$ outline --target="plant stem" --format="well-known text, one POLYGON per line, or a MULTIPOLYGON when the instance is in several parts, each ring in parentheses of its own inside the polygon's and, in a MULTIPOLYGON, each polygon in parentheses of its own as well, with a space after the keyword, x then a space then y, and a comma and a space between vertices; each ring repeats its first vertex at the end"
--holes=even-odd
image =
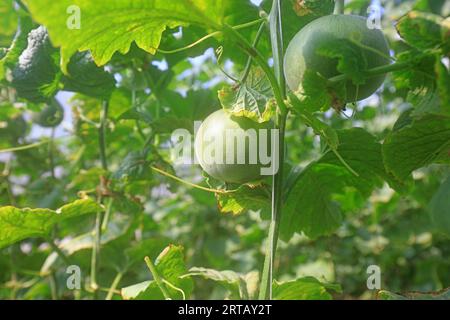
POLYGON ((58 295, 57 284, 56 277, 54 273, 51 273, 48 278, 49 280, 50 287, 52 300, 58 300, 58 295))
MULTIPOLYGON (((283 197, 283 172, 284 156, 285 134, 285 129, 288 112, 287 108, 280 108, 277 118, 277 126, 279 130, 278 151, 278 170, 273 177, 272 191, 271 220, 263 269, 259 295, 259 299, 263 300, 272 299, 272 294, 273 272, 279 233, 279 225, 281 220, 283 197)), ((284 73, 283 72, 283 49, 281 23, 281 9, 279 0, 273 0, 272 9, 270 15, 270 27, 272 50, 274 59, 274 63, 277 85, 284 101, 286 97, 284 73)))
MULTIPOLYGON (((412 61, 405 61, 403 62, 398 62, 391 64, 373 68, 366 71, 365 74, 366 78, 369 78, 384 74, 391 72, 398 71, 411 67, 412 61)), ((349 78, 348 74, 343 74, 333 77, 328 80, 330 82, 338 82, 348 80, 349 78)))
POLYGON ((149 257, 145 257, 145 259, 144 259, 146 263, 148 268, 161 291, 166 300, 171 300, 171 298, 164 285, 163 282, 158 273, 155 266, 149 257))
POLYGON ((2 153, 6 153, 20 151, 31 149, 46 144, 50 142, 51 141, 47 139, 42 141, 26 145, 5 149, 0 150, 0 154, 2 153))
MULTIPOLYGON (((95 225, 93 232, 94 236, 94 241, 91 259, 91 286, 93 290, 95 300, 98 296, 98 291, 99 287, 97 281, 97 276, 99 268, 100 256, 102 224, 102 209, 98 209, 96 216, 95 225)), ((99 141, 100 155, 102 167, 104 171, 108 170, 107 158, 106 153, 106 129, 109 105, 109 101, 103 101, 102 106, 102 110, 100 114, 99 141)), ((102 194, 103 190, 100 190, 100 193, 98 197, 98 201, 101 205, 103 202, 103 198, 102 194)), ((103 178, 101 184, 100 188, 103 189, 103 178)))
POLYGON ((105 210, 105 214, 103 218, 102 225, 101 227, 102 231, 105 231, 108 225, 111 215, 112 210, 112 206, 114 199, 115 198, 110 197, 107 201, 105 210))
MULTIPOLYGON (((158 48, 153 48, 156 50, 161 53, 166 54, 171 54, 181 52, 189 49, 192 48, 206 40, 219 35, 223 32, 221 31, 217 31, 210 33, 196 41, 184 47, 179 48, 172 50, 165 50, 158 48)), ((236 30, 237 30, 253 26, 258 23, 262 21, 265 21, 265 18, 261 18, 250 22, 238 25, 231 27, 236 30)))
POLYGON ((345 0, 335 0, 335 3, 334 14, 344 14, 345 2, 345 0))
POLYGON ((51 247, 64 262, 66 265, 70 265, 70 263, 69 259, 65 253, 54 243, 53 239, 48 239, 47 241, 51 247))
POLYGON ((150 166, 151 169, 159 173, 160 174, 170 178, 176 181, 191 187, 201 190, 214 193, 223 194, 229 194, 237 191, 235 190, 222 190, 209 188, 197 185, 193 183, 184 180, 176 176, 166 172, 153 166, 150 166))
POLYGON ((101 161, 102 165, 102 167, 106 172, 108 169, 107 159, 106 152, 106 131, 107 121, 109 106, 109 102, 105 100, 102 104, 102 110, 100 116, 99 140, 100 156, 101 161))
POLYGON ((27 7, 25 6, 21 0, 17 0, 14 2, 16 2, 18 6, 26 12, 29 13, 29 11, 27 7))
POLYGON ((285 133, 285 127, 287 116, 287 114, 281 114, 279 117, 279 138, 278 142, 279 150, 279 155, 278 159, 279 167, 278 172, 273 176, 272 193, 272 199, 271 210, 272 212, 264 263, 261 280, 259 299, 262 300, 272 299, 272 288, 274 264, 279 234, 279 225, 281 220, 283 199, 283 173, 284 155, 285 133))
POLYGON ((54 153, 54 147, 55 133, 55 129, 54 126, 51 130, 51 133, 49 141, 48 150, 50 166, 50 170, 52 179, 54 180, 56 179, 55 172, 54 153))
MULTIPOLYGON (((252 57, 249 57, 246 64, 244 71, 244 73, 240 81, 241 84, 244 84, 246 81, 249 75, 253 60, 252 57)), ((254 40, 252 44, 253 48, 257 49, 256 48, 263 33, 266 24, 265 20, 260 26, 258 30, 254 40)))
POLYGON ((106 297, 105 300, 111 300, 115 292, 117 287, 119 284, 124 274, 121 270, 120 272, 118 272, 113 281, 109 289, 106 297))

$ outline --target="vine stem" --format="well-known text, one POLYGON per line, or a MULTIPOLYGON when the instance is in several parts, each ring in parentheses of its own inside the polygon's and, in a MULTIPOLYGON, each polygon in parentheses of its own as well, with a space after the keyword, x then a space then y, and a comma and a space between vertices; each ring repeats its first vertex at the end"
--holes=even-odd
MULTIPOLYGON (((93 288, 94 299, 97 299, 99 287, 97 281, 97 276, 99 268, 101 243, 102 221, 102 208, 97 211, 96 217, 95 224, 93 232, 94 236, 94 241, 91 259, 91 279, 90 283, 92 290, 93 288)), ((106 129, 109 106, 109 101, 103 101, 100 116, 99 138, 100 158, 103 170, 106 171, 108 170, 108 165, 106 153, 106 129)), ((98 197, 98 201, 101 205, 103 202, 102 189, 100 193, 98 197)), ((103 188, 103 178, 101 184, 101 189, 103 188)))
POLYGON ((50 246, 55 253, 63 260, 66 265, 70 265, 71 264, 70 261, 68 257, 59 247, 54 241, 54 240, 50 238, 46 240, 50 246))
MULTIPOLYGON (((177 49, 171 50, 165 50, 158 48, 153 48, 156 50, 161 53, 166 54, 172 54, 184 51, 190 49, 203 42, 213 37, 220 35, 222 32, 221 30, 210 33, 194 42, 186 46, 177 49)), ((238 25, 231 27, 236 30, 237 30, 245 28, 250 27, 261 22, 261 21, 265 21, 265 18, 261 18, 250 22, 238 25)))
POLYGON ((271 21, 270 26, 272 48, 274 59, 275 74, 258 50, 251 45, 241 34, 229 26, 224 24, 224 29, 233 37, 239 47, 253 59, 262 69, 266 75, 271 85, 278 108, 277 125, 280 131, 278 144, 279 150, 278 159, 279 169, 273 178, 272 201, 272 217, 270 226, 268 243, 261 281, 259 299, 271 299, 272 295, 273 262, 274 260, 278 238, 279 222, 281 218, 283 179, 284 145, 284 128, 288 113, 288 109, 285 103, 285 90, 283 74, 282 59, 283 55, 282 51, 281 30, 281 13, 279 10, 279 0, 273 0, 272 10, 270 14, 271 21))
POLYGON ((106 172, 108 169, 107 159, 106 152, 106 131, 107 121, 109 106, 109 102, 107 101, 103 101, 102 106, 102 110, 100 116, 99 138, 100 156, 101 161, 102 165, 102 167, 106 172))
MULTIPOLYGON (((244 73, 240 81, 241 84, 244 84, 246 81, 249 75, 253 60, 251 57, 249 57, 246 64, 244 71, 244 73)), ((256 48, 262 35, 263 34, 266 23, 266 21, 264 21, 260 26, 258 30, 254 40, 252 44, 253 47, 256 48)))
POLYGON ((344 14, 345 2, 345 0, 335 0, 335 3, 334 14, 344 14))
MULTIPOLYGON (((406 61, 402 62, 398 62, 370 69, 365 72, 365 78, 369 78, 384 74, 391 72, 403 70, 410 67, 413 62, 414 61, 406 61)), ((329 82, 338 82, 346 80, 350 79, 349 78, 348 74, 342 74, 328 79, 329 82)))
POLYGON ((145 257, 145 259, 144 259, 148 268, 157 284, 166 300, 171 300, 171 298, 168 292, 163 283, 163 281, 159 275, 159 274, 157 271, 155 266, 149 257, 145 257))
POLYGON ((105 300, 111 300, 113 296, 116 291, 116 289, 120 282, 124 274, 122 271, 119 271, 116 275, 109 289, 106 297, 105 300))
POLYGON ((236 190, 222 190, 209 188, 205 187, 189 182, 169 173, 162 170, 153 166, 150 166, 151 169, 159 173, 160 174, 172 179, 176 181, 191 187, 208 192, 222 194, 228 194, 236 192, 236 190))
MULTIPOLYGON (((259 296, 260 300, 273 299, 272 290, 274 267, 274 260, 275 260, 279 234, 279 229, 282 213, 283 185, 283 174, 285 135, 285 129, 288 113, 288 109, 279 104, 279 111, 277 115, 276 124, 279 130, 278 151, 278 171, 274 174, 273 179, 272 190, 271 219, 261 281, 259 296)), ((283 50, 280 0, 273 0, 272 9, 270 15, 270 32, 276 82, 276 86, 283 101, 286 99, 286 92, 283 68, 283 50)))
POLYGON ((48 148, 49 160, 50 164, 50 168, 51 176, 53 180, 56 180, 55 171, 54 151, 54 145, 55 135, 56 131, 54 127, 51 130, 51 131, 48 148))

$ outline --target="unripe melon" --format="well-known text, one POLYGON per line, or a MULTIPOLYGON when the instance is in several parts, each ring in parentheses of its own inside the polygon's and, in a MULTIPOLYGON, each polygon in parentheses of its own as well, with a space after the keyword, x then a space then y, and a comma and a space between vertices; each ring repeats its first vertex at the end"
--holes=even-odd
POLYGON ((214 178, 225 182, 241 184, 254 181, 260 180, 266 177, 261 174, 261 168, 266 166, 259 161, 259 148, 264 143, 269 153, 265 153, 270 155, 270 151, 271 123, 257 123, 247 118, 234 116, 221 109, 208 116, 202 123, 196 135, 195 142, 195 153, 200 165, 204 171, 214 178), (239 163, 238 159, 239 147, 239 141, 243 147, 241 151, 245 154, 245 163, 239 163), (249 133, 252 131, 256 134, 256 140, 253 140, 254 149, 250 147, 249 133), (212 150, 220 141, 222 144, 222 149, 218 148, 220 155, 207 150, 212 150), (266 131, 267 136, 267 140, 261 142, 260 130, 266 131), (250 155, 257 156, 257 161, 253 163, 250 160, 250 155), (210 160, 211 154, 215 158, 213 162, 210 160), (230 139, 229 134, 232 134, 234 139, 230 139), (228 162, 227 158, 233 160, 228 162))
MULTIPOLYGON (((377 29, 369 29, 367 25, 367 19, 361 16, 349 15, 329 15, 317 19, 307 25, 298 32, 291 41, 286 51, 285 57, 284 70, 287 83, 289 87, 292 91, 297 91, 303 80, 306 70, 310 70, 319 73, 326 78, 331 78, 340 74, 337 68, 338 64, 338 59, 324 56, 318 53, 318 49, 323 47, 331 43, 339 43, 339 41, 350 40, 356 41, 362 45, 351 43, 352 48, 363 55, 367 62, 367 68, 370 69, 389 64, 389 47, 385 37, 381 31, 377 29)), ((385 74, 367 79, 366 83, 361 85, 357 88, 351 81, 347 81, 347 102, 359 101, 372 95, 381 86, 385 79, 385 74)))

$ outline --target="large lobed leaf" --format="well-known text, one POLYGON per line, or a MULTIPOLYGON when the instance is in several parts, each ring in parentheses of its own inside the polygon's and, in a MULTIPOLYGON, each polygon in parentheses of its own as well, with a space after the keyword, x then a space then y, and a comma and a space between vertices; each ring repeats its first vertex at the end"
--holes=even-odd
POLYGON ((352 128, 354 129, 337 131, 340 143, 337 151, 345 161, 358 175, 353 174, 334 152, 328 151, 322 158, 306 167, 300 175, 288 194, 280 226, 280 236, 287 240, 295 233, 303 232, 308 236, 313 238, 331 233, 342 223, 342 215, 338 198, 352 192, 364 199, 370 195, 374 188, 382 185, 383 181, 388 181, 392 186, 399 187, 393 179, 385 172, 381 152, 381 146, 372 135, 360 128, 352 128))
POLYGON ((270 191, 264 186, 251 186, 243 185, 234 192, 228 193, 217 193, 216 196, 218 204, 219 210, 224 213, 230 213, 237 215, 242 213, 248 210, 252 210, 256 211, 260 210, 264 213, 266 212, 270 212, 270 191))
POLYGON ((86 214, 95 212, 99 209, 99 205, 93 200, 85 199, 87 200, 78 200, 62 207, 55 211, 48 209, 31 209, 27 208, 21 209, 9 206, 0 208, 0 249, 22 240, 32 237, 43 237, 48 235, 54 225, 64 220, 86 214))
POLYGON ((450 235, 450 181, 450 177, 444 181, 435 194, 432 199, 428 207, 429 212, 431 216, 433 223, 439 231, 446 233, 448 235, 450 235))
POLYGON ((48 28, 53 45, 61 47, 62 63, 64 70, 72 55, 78 51, 90 50, 95 62, 99 65, 104 65, 110 60, 116 51, 124 54, 128 52, 132 43, 136 43, 138 47, 154 55, 159 46, 162 34, 166 28, 173 28, 193 23, 204 26, 210 26, 220 22, 224 13, 225 1, 187 0, 168 1, 164 0, 136 0, 132 1, 126 0, 104 1, 78 0, 27 0, 26 2, 35 20, 48 28), (77 7, 80 11, 80 29, 68 28, 68 22, 72 17, 67 13, 68 9, 77 7))
POLYGON ((448 117, 444 117, 433 115, 427 115, 413 121, 399 130, 391 132, 384 141, 383 148, 383 156, 385 165, 388 171, 394 175, 400 180, 405 180, 415 170, 423 167, 435 162, 450 162, 450 122, 448 117))
POLYGON ((331 300, 332 298, 330 291, 338 292, 342 291, 339 285, 323 283, 316 279, 312 277, 304 277, 292 281, 284 282, 280 283, 275 281, 273 288, 273 298, 276 300, 331 300))
POLYGON ((448 29, 444 23, 444 19, 437 15, 429 13, 416 11, 412 11, 400 19, 397 25, 397 29, 401 37, 411 45, 419 49, 426 49, 433 48, 440 45, 444 41, 448 41, 446 38, 448 29))

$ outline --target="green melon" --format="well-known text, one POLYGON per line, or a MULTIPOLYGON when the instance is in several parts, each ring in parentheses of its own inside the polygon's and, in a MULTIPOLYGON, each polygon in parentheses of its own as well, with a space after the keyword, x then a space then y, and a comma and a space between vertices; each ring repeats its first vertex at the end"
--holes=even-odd
MULTIPOLYGON (((195 151, 198 162, 204 171, 216 179, 226 182, 240 184, 260 180, 264 178, 261 174, 261 168, 264 166, 259 162, 260 159, 258 155, 256 163, 250 163, 250 144, 244 133, 251 129, 255 129, 257 139, 257 143, 253 145, 258 147, 256 152, 259 152, 260 138, 259 134, 259 129, 267 130, 267 141, 265 141, 270 156, 270 135, 271 123, 265 123, 260 124, 244 117, 235 117, 223 110, 219 110, 208 116, 202 123, 196 135, 195 142, 195 151), (220 161, 212 162, 207 158, 210 153, 213 157, 217 154, 207 151, 213 148, 217 141, 223 141, 222 157, 216 156, 222 159, 222 163, 220 161), (243 163, 238 163, 238 147, 237 140, 245 141, 245 156, 246 161, 243 163), (233 144, 232 139, 227 139, 227 130, 243 129, 236 131, 236 138, 233 144), (226 156, 234 160, 227 163, 226 156)), ((263 167, 268 167, 268 164, 263 167)))
MULTIPOLYGON (((286 51, 285 57, 284 70, 285 75, 288 86, 293 91, 297 91, 304 77, 306 70, 310 70, 319 73, 326 78, 331 78, 340 74, 337 69, 338 59, 326 57, 322 55, 318 54, 317 50, 328 43, 335 43, 339 41, 359 39, 359 42, 364 48, 356 44, 351 44, 354 50, 359 51, 366 59, 369 69, 389 64, 389 47, 385 37, 381 31, 377 29, 369 29, 367 26, 367 19, 361 16, 349 15, 329 15, 317 19, 312 22, 299 31, 291 41, 286 51), (366 47, 374 49, 370 50, 366 47)), ((346 85, 347 91, 347 102, 359 101, 372 95, 383 83, 385 79, 385 75, 380 75, 369 79, 358 88, 349 80, 346 85)))

